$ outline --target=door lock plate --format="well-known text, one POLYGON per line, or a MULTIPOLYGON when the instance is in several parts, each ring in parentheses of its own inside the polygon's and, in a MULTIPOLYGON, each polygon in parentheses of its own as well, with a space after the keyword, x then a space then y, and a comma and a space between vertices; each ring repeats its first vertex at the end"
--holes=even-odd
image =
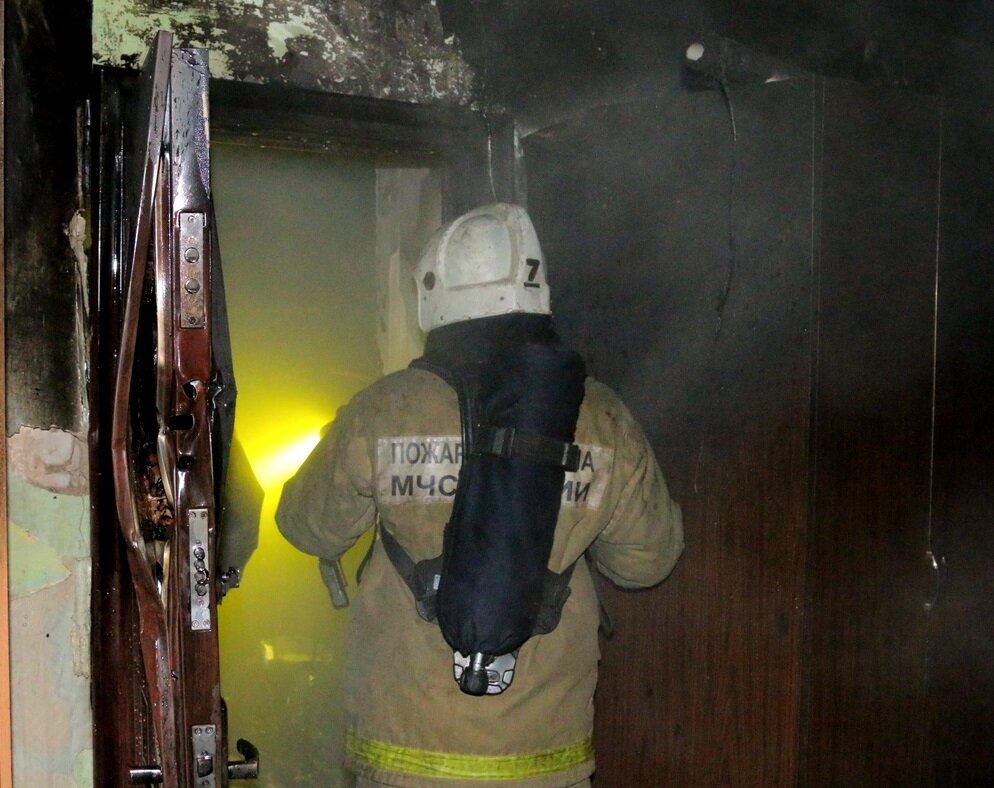
POLYGON ((216 788, 217 733, 214 725, 196 725, 192 730, 194 785, 198 788, 216 788))
POLYGON ((182 329, 201 328, 206 326, 204 244, 206 217, 204 213, 190 212, 180 212, 179 217, 179 244, 178 248, 179 266, 179 277, 180 325, 182 329))
POLYGON ((188 510, 189 543, 190 547, 189 562, 190 605, 191 629, 195 631, 210 631, 212 626, 211 615, 211 557, 209 552, 208 525, 209 521, 207 508, 198 508, 188 510))

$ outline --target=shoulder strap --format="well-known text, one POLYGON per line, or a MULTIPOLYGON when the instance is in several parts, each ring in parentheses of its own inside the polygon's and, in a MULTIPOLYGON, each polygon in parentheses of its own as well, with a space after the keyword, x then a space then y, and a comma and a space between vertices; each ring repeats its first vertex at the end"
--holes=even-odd
POLYGON ((434 363, 422 356, 414 360, 409 364, 410 368, 418 369, 432 373, 444 381, 456 392, 459 405, 462 443, 464 452, 469 452, 474 443, 475 407, 474 399, 470 394, 469 388, 461 377, 451 369, 434 363))
POLYGON ((437 615, 436 600, 441 574, 442 556, 415 563, 391 533, 381 525, 378 530, 381 542, 388 557, 413 595, 418 614, 429 623, 435 621, 437 615))

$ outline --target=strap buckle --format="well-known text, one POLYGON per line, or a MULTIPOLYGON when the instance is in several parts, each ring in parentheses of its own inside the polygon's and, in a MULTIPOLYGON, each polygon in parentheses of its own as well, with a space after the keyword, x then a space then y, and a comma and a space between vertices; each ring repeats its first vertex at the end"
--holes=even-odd
POLYGON ((473 454, 497 456, 503 458, 520 457, 553 465, 569 472, 575 472, 579 468, 581 456, 579 446, 535 433, 519 430, 513 427, 500 427, 478 424, 475 431, 476 437, 473 454))

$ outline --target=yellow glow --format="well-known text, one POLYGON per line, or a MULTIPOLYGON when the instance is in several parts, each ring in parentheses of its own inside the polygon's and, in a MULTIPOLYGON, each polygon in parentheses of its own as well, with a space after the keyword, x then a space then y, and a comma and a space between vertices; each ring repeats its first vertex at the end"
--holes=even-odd
MULTIPOLYGON (((228 480, 231 501, 258 503, 257 481, 264 494, 257 524, 249 522, 252 507, 242 506, 245 525, 257 526, 257 546, 243 573, 241 587, 226 597, 218 617, 223 693, 228 703, 230 740, 245 735, 266 754, 268 766, 259 787, 287 784, 342 786, 340 767, 345 725, 341 678, 348 615, 332 608, 315 557, 298 550, 280 534, 274 517, 284 483, 298 470, 339 408, 380 373, 376 344, 377 306, 373 275, 375 254, 376 172, 369 162, 351 163, 283 150, 212 145, 213 183, 221 248, 224 255, 226 295, 234 368, 239 385, 235 432, 255 479, 243 468, 228 480)), ((351 579, 373 535, 370 531, 342 563, 351 579)))
POLYGON ((292 476, 319 442, 320 436, 318 427, 301 437, 295 437, 289 442, 267 450, 249 453, 249 460, 258 481, 267 492, 282 485, 285 480, 292 476))

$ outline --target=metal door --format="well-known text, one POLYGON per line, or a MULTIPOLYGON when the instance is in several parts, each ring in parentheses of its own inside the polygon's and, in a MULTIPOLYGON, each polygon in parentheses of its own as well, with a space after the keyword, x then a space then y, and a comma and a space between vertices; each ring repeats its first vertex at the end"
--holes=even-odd
POLYGON ((173 48, 170 33, 158 34, 131 96, 114 93, 115 106, 102 109, 97 159, 100 167, 97 229, 99 337, 105 371, 110 373, 109 440, 100 440, 107 498, 113 497, 113 513, 97 525, 105 529, 113 518, 122 537, 126 566, 117 566, 121 582, 109 590, 135 613, 133 643, 140 656, 140 675, 118 675, 127 709, 117 730, 116 763, 97 763, 100 784, 161 784, 183 788, 222 788, 230 777, 254 777, 258 758, 250 744, 238 742, 246 761, 228 766, 224 708, 220 693, 217 611, 225 579, 217 566, 220 489, 226 467, 234 402, 234 385, 224 323, 223 293, 210 198, 208 96, 209 76, 205 50, 173 48))

